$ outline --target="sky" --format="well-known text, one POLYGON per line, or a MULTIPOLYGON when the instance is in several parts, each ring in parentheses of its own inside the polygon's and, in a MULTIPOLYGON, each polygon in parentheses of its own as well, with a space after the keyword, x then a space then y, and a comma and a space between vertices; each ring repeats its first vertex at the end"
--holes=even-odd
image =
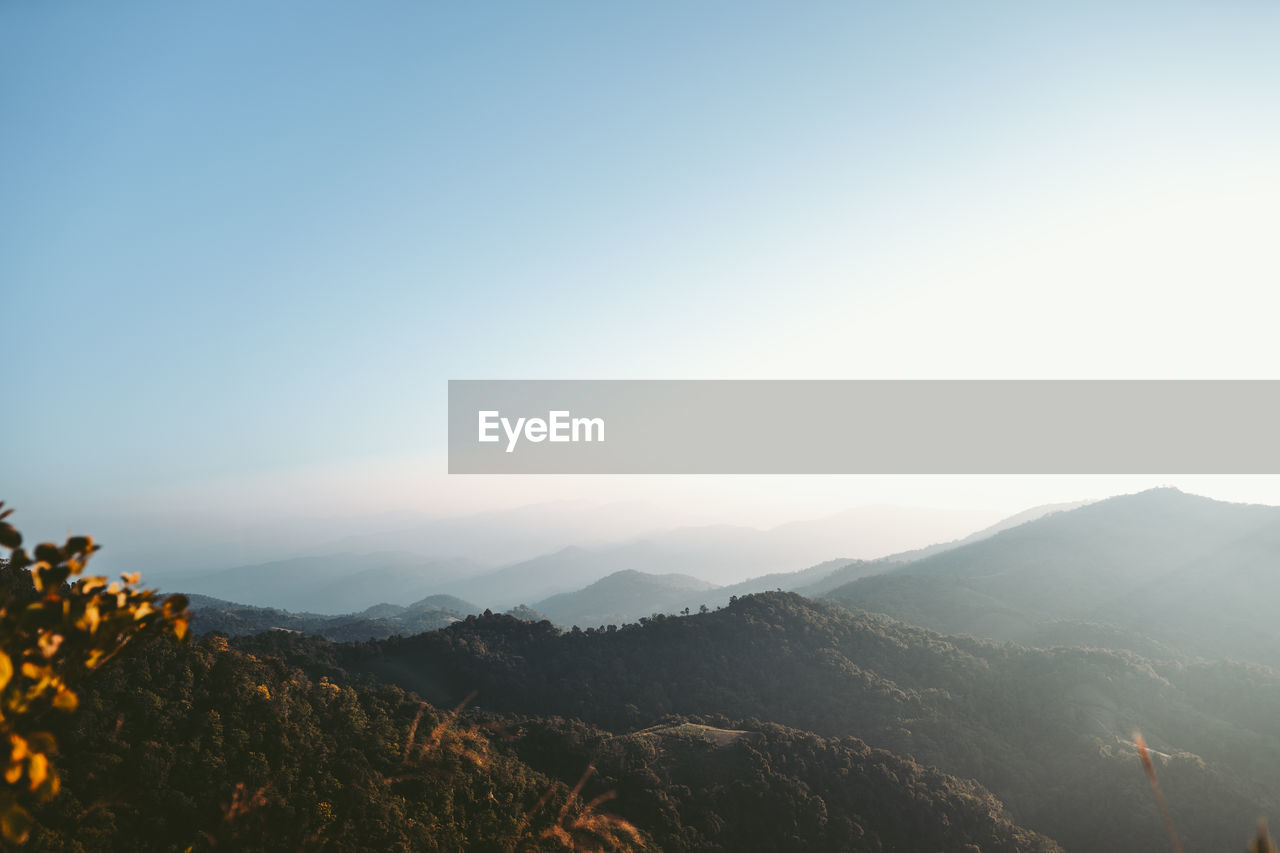
POLYGON ((665 478, 450 478, 443 472, 448 378, 1274 378, 1279 263, 1273 225, 1280 220, 1280 7, 1272 3, 550 3, 278 2, 55 4, 13 0, 0 5, 0 309, 8 335, 2 497, 51 536, 93 522, 264 514, 460 513, 556 499, 649 500, 761 524, 876 503, 1013 510, 1171 483, 1220 498, 1280 503, 1278 478, 665 478))

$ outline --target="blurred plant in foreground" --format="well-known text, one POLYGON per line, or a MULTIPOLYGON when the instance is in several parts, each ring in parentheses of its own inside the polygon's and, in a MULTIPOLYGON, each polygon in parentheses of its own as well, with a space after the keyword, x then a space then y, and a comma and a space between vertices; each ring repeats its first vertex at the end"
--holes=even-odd
MULTIPOLYGON (((568 794, 551 823, 539 813, 567 787, 559 781, 548 787, 536 804, 523 815, 505 849, 522 853, 561 850, 577 853, 635 853, 649 849, 643 835, 633 824, 618 816, 601 811, 598 807, 616 796, 612 790, 585 802, 581 796, 584 787, 595 771, 593 764, 589 766, 568 794)), ((493 761, 492 745, 485 726, 462 720, 462 712, 477 694, 473 691, 439 722, 422 741, 416 739, 427 705, 421 706, 410 726, 404 748, 400 774, 387 780, 395 781, 426 773, 447 776, 463 765, 484 767, 493 761)))
MULTIPOLYGON (((1168 833, 1171 847, 1175 853, 1182 853, 1183 848, 1157 777, 1154 765, 1150 756, 1150 752, 1141 733, 1135 732, 1132 737, 1149 784, 1155 796, 1168 833)), ((1248 849, 1249 853, 1280 853, 1269 836, 1266 820, 1259 820, 1256 837, 1250 843, 1248 849)))
MULTIPOLYGON (((599 811, 596 807, 615 796, 613 792, 608 792, 584 803, 580 797, 581 791, 596 768, 590 764, 561 807, 554 823, 537 834, 537 839, 554 842, 564 849, 586 853, 605 853, 612 850, 621 853, 644 849, 644 840, 638 829, 631 823, 617 816, 599 811)), ((531 819, 548 801, 554 793, 554 789, 548 791, 524 817, 521 823, 521 830, 527 830, 531 819)), ((520 849, 536 849, 529 846, 520 849)))
POLYGON ((89 536, 73 536, 60 546, 48 542, 35 546, 33 556, 22 547, 22 535, 5 520, 13 512, 0 506, 0 545, 11 552, 8 560, 0 560, 0 767, 4 774, 4 785, 0 787, 0 837, 11 843, 25 843, 33 821, 23 802, 50 800, 59 790, 59 777, 50 757, 56 752, 56 740, 44 725, 49 711, 74 712, 80 702, 71 684, 76 678, 102 666, 131 644, 167 633, 184 640, 188 631, 186 598, 177 594, 162 600, 154 590, 135 589, 139 575, 122 575, 120 581, 110 582, 103 576, 81 576, 89 558, 99 548, 89 536))
POLYGON ((1270 837, 1265 820, 1260 820, 1258 825, 1256 838, 1251 842, 1249 849, 1249 853, 1278 853, 1276 846, 1270 837))

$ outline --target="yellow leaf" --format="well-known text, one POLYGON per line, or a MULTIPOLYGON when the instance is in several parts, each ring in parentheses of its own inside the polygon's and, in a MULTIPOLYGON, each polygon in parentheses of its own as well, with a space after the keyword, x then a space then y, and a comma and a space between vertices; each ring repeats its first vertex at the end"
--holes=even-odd
POLYGON ((36 753, 31 756, 28 766, 29 785, 32 791, 39 787, 45 780, 49 769, 47 757, 41 753, 36 753))
POLYGON ((44 796, 47 798, 51 798, 59 792, 60 788, 60 778, 55 768, 50 768, 49 774, 46 782, 44 796))
POLYGON ((52 703, 53 707, 59 710, 70 712, 76 711, 78 704, 78 697, 76 693, 63 685, 59 690, 55 696, 52 703))
POLYGON ((59 633, 46 631, 41 633, 38 639, 38 644, 44 657, 51 658, 56 655, 64 639, 63 635, 59 633))
POLYGON ((12 678, 13 672, 13 666, 12 661, 7 653, 0 651, 0 690, 4 689, 12 678))
POLYGON ((91 600, 86 604, 84 612, 77 624, 77 628, 84 632, 92 634, 96 631, 100 623, 100 612, 96 601, 91 600))
POLYGON ((107 578, 103 576, 90 576, 83 579, 80 583, 80 591, 87 594, 106 586, 107 578))

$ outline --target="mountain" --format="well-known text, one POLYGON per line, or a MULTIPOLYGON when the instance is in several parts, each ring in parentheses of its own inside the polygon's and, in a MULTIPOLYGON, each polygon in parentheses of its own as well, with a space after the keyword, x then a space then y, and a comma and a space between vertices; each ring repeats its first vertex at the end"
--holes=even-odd
POLYGON ((892 569, 893 565, 913 562, 960 547, 989 538, 1001 532, 1050 514, 1084 506, 1089 502, 1073 502, 1038 506, 1018 513, 960 539, 934 544, 921 548, 889 555, 874 561, 848 561, 847 565, 839 566, 829 573, 810 582, 781 586, 784 590, 794 591, 809 597, 822 596, 858 578, 883 573, 892 569))
MULTIPOLYGON (((493 571, 447 583, 442 588, 455 595, 484 602, 487 607, 506 607, 539 600, 558 593, 572 591, 594 582, 614 570, 602 567, 599 557, 591 550, 576 546, 569 546, 551 554, 544 555, 493 571)), ((653 568, 656 561, 643 562, 646 567, 653 568)))
MULTIPOLYGON (((656 612, 670 613, 723 606, 735 597, 778 589, 812 596, 824 594, 854 579, 884 571, 890 563, 903 562, 982 540, 1029 520, 1084 504, 1055 504, 1031 509, 960 539, 873 560, 831 559, 801 570, 769 573, 725 586, 702 585, 682 597, 675 587, 651 595, 651 587, 663 586, 658 580, 647 580, 643 588, 621 584, 605 585, 590 591, 591 604, 582 608, 568 604, 574 593, 564 593, 534 607, 562 626, 622 624, 656 612)), ((715 562, 704 552, 690 561, 687 550, 690 541, 706 546, 710 534, 734 535, 754 547, 762 546, 759 531, 744 532, 736 528, 686 529, 607 551, 611 565, 674 566, 690 563, 690 575, 705 570, 704 561, 715 562)), ((521 584, 537 583, 559 571, 559 577, 580 580, 593 574, 602 555, 600 550, 572 549, 500 571, 495 585, 519 589, 521 584)), ((781 534, 786 541, 814 530, 863 518, 856 513, 844 513, 819 523, 797 523, 762 534, 765 538, 781 534)), ((726 542, 719 546, 736 552, 733 558, 740 567, 752 560, 741 552, 743 544, 726 542)), ((661 576, 634 568, 621 571, 654 579, 661 576)), ((802 553, 812 553, 812 546, 802 553)))
POLYGON ((451 595, 441 594, 434 594, 409 604, 404 609, 411 612, 426 612, 435 611, 458 612, 468 614, 482 612, 478 606, 451 595))
MULTIPOLYGON (((722 607, 741 596, 773 590, 794 591, 807 584, 818 583, 829 577, 844 578, 881 570, 883 566, 878 562, 838 559, 827 561, 800 571, 765 575, 728 586, 717 587, 687 575, 656 575, 628 570, 616 573, 573 593, 562 593, 538 603, 534 608, 560 627, 622 625, 658 613, 673 615, 680 612, 722 607)), ((845 580, 836 580, 831 586, 839 586, 845 580)))
POLYGON ((451 580, 481 570, 479 564, 464 558, 433 559, 409 552, 380 552, 367 554, 341 553, 296 558, 187 576, 158 576, 150 579, 163 587, 230 600, 252 600, 256 605, 317 613, 340 614, 356 611, 383 602, 410 602, 434 593, 451 580))
POLYGON ((943 632, 1029 642, 1052 624, 1086 642, 1095 628, 1107 634, 1097 645, 1159 643, 1193 654, 1236 657, 1280 666, 1280 632, 1265 604, 1280 595, 1280 508, 1220 502, 1170 489, 1155 489, 1053 514, 884 573, 855 580, 828 593, 831 599, 848 606, 882 613, 943 632))
POLYGON ((1052 514, 1076 509, 1089 505, 1093 501, 1077 501, 1042 505, 1024 510, 960 539, 929 545, 925 547, 893 554, 883 558, 886 562, 903 563, 913 562, 966 545, 987 539, 999 533, 1052 514))
MULTIPOLYGON (((858 560, 854 561, 839 561, 832 571, 824 575, 793 586, 778 584, 784 590, 797 592, 808 597, 817 597, 842 586, 858 578, 882 573, 893 566, 895 562, 891 557, 873 561, 858 560)), ((752 590, 753 592, 766 590, 752 590)))
POLYGON ((361 612, 334 616, 303 612, 299 613, 240 604, 197 594, 189 594, 192 631, 200 634, 216 632, 230 636, 252 635, 266 631, 281 630, 320 636, 337 641, 355 641, 436 630, 480 611, 470 603, 448 596, 432 596, 407 607, 383 603, 372 606, 361 612))
POLYGON ((469 619, 438 632, 379 642, 375 649, 328 647, 335 660, 420 693, 442 708, 471 693, 491 712, 572 717, 612 731, 634 731, 661 724, 670 715, 696 715, 709 720, 766 720, 826 737, 850 737, 959 777, 975 779, 1005 803, 1014 822, 1061 842, 1068 850, 1156 853, 1168 849, 1161 816, 1142 771, 1131 733, 1140 730, 1151 745, 1162 786, 1186 849, 1229 849, 1247 835, 1258 816, 1280 814, 1280 673, 1263 667, 1201 661, 1159 662, 1126 652, 1073 648, 1033 649, 953 637, 781 592, 744 597, 725 609, 686 617, 661 617, 617 630, 569 632, 499 616, 469 619))
POLYGON ((712 589, 712 585, 693 577, 676 574, 653 575, 625 569, 610 575, 576 592, 556 595, 534 604, 533 608, 557 624, 587 626, 621 625, 655 613, 667 613, 684 607, 692 594, 712 589))
MULTIPOLYGON (((969 530, 989 515, 984 513, 875 507, 853 510, 823 519, 789 523, 767 530, 729 525, 671 526, 688 518, 639 503, 596 505, 583 502, 558 502, 454 518, 425 520, 400 529, 386 529, 401 518, 379 518, 377 532, 326 539, 311 525, 296 524, 288 529, 308 532, 299 542, 306 550, 284 558, 213 570, 148 572, 148 581, 159 586, 290 610, 341 614, 386 601, 401 603, 435 593, 451 594, 496 610, 582 588, 616 571, 687 574, 721 586, 769 573, 793 572, 840 554, 876 556, 969 530)), ((344 528, 336 522, 319 527, 332 533, 344 528)), ((254 550, 252 543, 243 543, 236 553, 254 550)), ((271 551, 279 552, 281 544, 272 539, 271 551)))
POLYGON ((879 557, 951 535, 966 533, 991 517, 989 513, 865 506, 821 519, 788 523, 767 530, 729 525, 682 527, 622 542, 588 547, 576 545, 479 575, 446 583, 441 590, 500 609, 576 590, 618 571, 689 575, 718 586, 733 585, 768 574, 790 574, 843 554, 853 558, 879 557))
POLYGON ((1193 557, 1137 595, 1132 618, 1138 629, 1172 644, 1210 655, 1228 656, 1280 666, 1280 626, 1276 622, 1274 604, 1280 597, 1280 518, 1273 519, 1210 554, 1193 557))
MULTIPOLYGON (((723 587, 704 581, 671 583, 670 578, 749 573, 753 567, 795 564, 788 551, 803 555, 823 554, 834 537, 853 543, 866 534, 862 526, 889 518, 892 527, 915 517, 914 511, 874 508, 847 512, 818 521, 790 523, 768 531, 728 526, 680 528, 630 542, 589 548, 573 546, 485 573, 476 562, 463 559, 430 559, 411 552, 342 553, 303 557, 166 580, 185 590, 226 600, 248 598, 260 606, 311 613, 342 614, 385 602, 403 602, 432 593, 485 602, 486 607, 508 609, 516 604, 582 593, 574 605, 566 598, 533 607, 561 625, 621 624, 654 613, 723 606, 733 597, 774 589, 827 591, 854 577, 883 570, 878 562, 847 559, 829 560, 797 570, 759 575, 723 587), (625 572, 632 583, 615 582, 585 591, 599 580, 625 572), (818 543, 798 541, 816 535, 818 543), (669 581, 642 580, 660 575, 669 581), (845 524, 855 526, 842 534, 845 524)), ((551 511, 541 506, 499 515, 531 524, 551 511)), ((951 518, 949 513, 924 511, 923 519, 951 518)), ((969 537, 989 536, 990 527, 969 537)))
POLYGON ((732 585, 718 588, 698 602, 713 607, 724 606, 734 597, 774 590, 795 591, 821 583, 830 577, 860 576, 859 569, 866 566, 866 571, 878 571, 883 569, 878 561, 867 561, 843 558, 825 561, 797 572, 774 573, 757 577, 732 585))

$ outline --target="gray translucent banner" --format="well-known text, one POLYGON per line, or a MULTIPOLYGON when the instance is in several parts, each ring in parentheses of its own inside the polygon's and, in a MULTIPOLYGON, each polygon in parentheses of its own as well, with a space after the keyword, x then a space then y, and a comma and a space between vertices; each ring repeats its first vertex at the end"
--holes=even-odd
POLYGON ((1280 474, 1280 381, 764 381, 454 380, 449 382, 449 472, 455 474, 1095 474, 1280 474))

